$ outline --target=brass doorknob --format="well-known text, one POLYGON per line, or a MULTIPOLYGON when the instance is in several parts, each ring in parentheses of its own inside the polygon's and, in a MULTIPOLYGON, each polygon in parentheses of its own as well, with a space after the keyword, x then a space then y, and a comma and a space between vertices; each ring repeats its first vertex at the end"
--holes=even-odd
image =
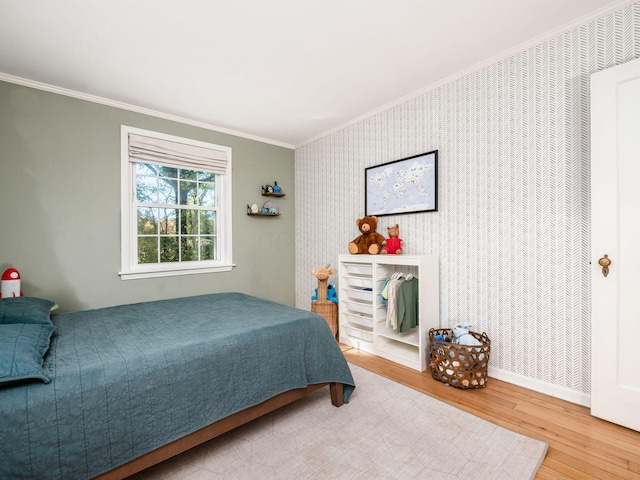
POLYGON ((603 257, 598 260, 598 264, 602 267, 602 272, 604 277, 608 277, 607 276, 609 272, 609 266, 612 263, 607 254, 606 253, 603 257))

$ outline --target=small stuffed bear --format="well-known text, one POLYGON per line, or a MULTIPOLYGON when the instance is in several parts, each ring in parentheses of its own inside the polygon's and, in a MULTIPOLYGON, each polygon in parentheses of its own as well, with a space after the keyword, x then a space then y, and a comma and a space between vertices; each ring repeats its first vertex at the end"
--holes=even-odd
POLYGON ((399 238, 399 226, 397 223, 395 226, 387 227, 389 239, 388 237, 382 244, 383 248, 381 254, 402 254, 402 245, 404 245, 404 241, 399 238))
POLYGON ((370 254, 375 255, 380 253, 384 239, 382 235, 376 232, 377 224, 377 217, 373 216, 366 216, 361 219, 356 220, 356 224, 362 234, 353 240, 349 245, 349 252, 352 254, 370 254))
POLYGON ((469 330, 472 325, 471 325, 466 322, 462 322, 455 325, 452 330, 453 339, 453 343, 459 344, 461 345, 476 346, 483 345, 479 340, 469 333, 469 330))

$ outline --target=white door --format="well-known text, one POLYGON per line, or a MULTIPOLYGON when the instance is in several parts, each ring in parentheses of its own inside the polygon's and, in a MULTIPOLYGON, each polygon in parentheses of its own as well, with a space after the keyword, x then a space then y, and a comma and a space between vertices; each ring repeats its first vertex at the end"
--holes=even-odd
POLYGON ((640 58, 622 65, 599 72, 591 76, 591 194, 592 240, 591 270, 592 276, 592 364, 591 409, 592 414, 615 423, 640 431, 640 58), (606 278, 599 262, 606 254, 611 263, 606 278))

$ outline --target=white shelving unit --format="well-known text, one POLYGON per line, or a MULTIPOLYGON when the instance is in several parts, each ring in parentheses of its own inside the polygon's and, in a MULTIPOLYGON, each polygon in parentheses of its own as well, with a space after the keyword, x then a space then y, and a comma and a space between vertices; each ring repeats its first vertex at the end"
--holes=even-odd
POLYGON ((427 370, 428 334, 430 328, 439 328, 439 264, 437 256, 427 255, 403 255, 340 255, 338 271, 339 324, 340 342, 420 371, 427 370), (402 333, 396 332, 386 326, 387 307, 379 298, 386 279, 396 272, 411 274, 419 279, 419 325, 410 331, 402 333))

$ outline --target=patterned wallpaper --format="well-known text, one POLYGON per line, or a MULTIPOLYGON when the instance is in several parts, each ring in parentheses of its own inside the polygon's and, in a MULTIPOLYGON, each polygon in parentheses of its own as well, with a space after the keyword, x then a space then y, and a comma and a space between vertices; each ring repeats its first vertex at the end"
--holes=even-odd
POLYGON ((438 212, 381 217, 378 231, 386 235, 386 226, 398 223, 407 254, 435 254, 440 257, 441 325, 447 326, 464 319, 474 324, 474 330, 487 332, 492 341, 491 367, 585 395, 590 392, 590 166, 589 78, 592 73, 640 57, 640 1, 581 26, 349 126, 296 150, 296 306, 308 309, 316 282, 310 271, 329 262, 336 267, 338 254, 347 253, 347 244, 359 234, 354 221, 364 215, 364 168, 433 150, 439 150, 438 212))

